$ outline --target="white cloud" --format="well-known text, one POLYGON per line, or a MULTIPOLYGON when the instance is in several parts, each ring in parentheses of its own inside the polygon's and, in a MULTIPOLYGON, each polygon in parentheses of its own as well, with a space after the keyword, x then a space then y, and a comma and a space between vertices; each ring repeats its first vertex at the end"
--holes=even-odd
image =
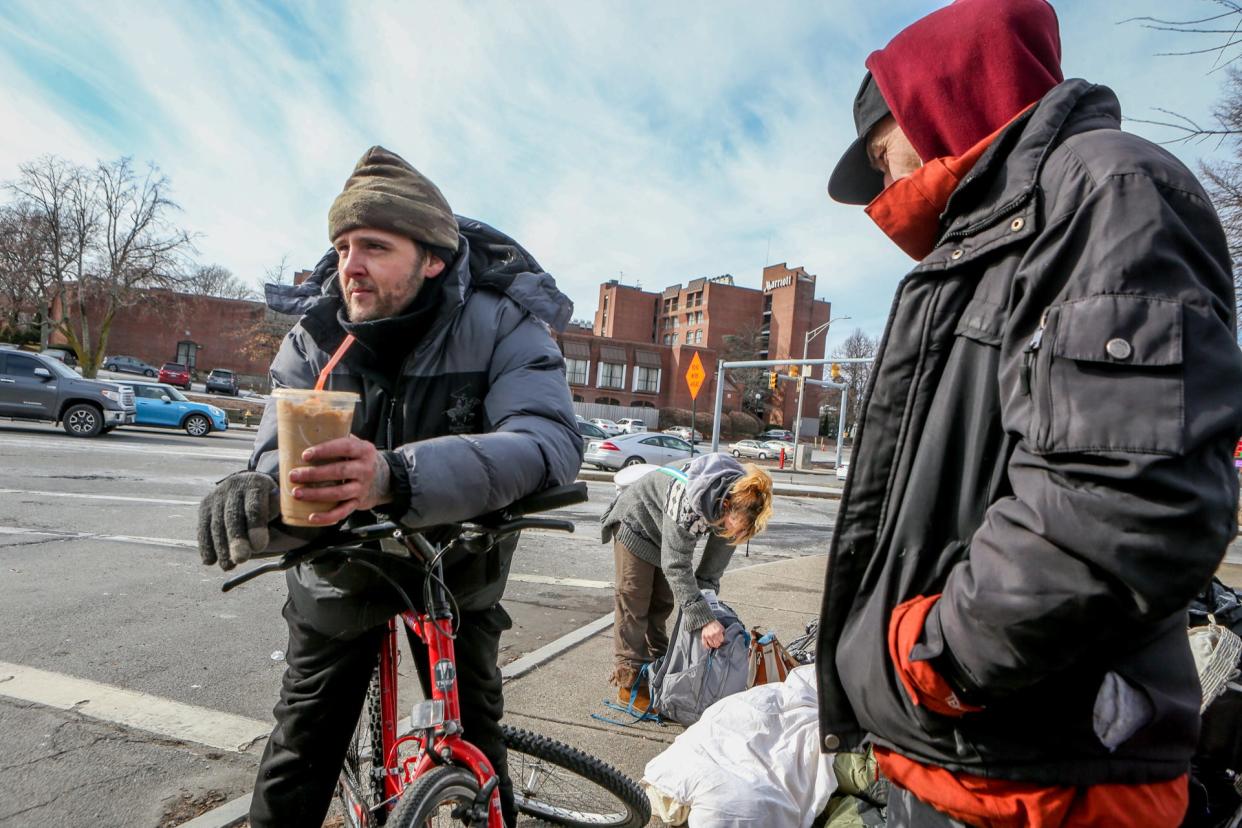
MULTIPOLYGON (((19 163, 47 151, 82 160, 126 154, 156 161, 172 180, 188 228, 199 233, 200 256, 254 281, 286 253, 296 266, 310 266, 326 247, 326 209, 364 148, 379 142, 401 153, 438 183, 458 211, 493 223, 526 244, 577 303, 577 317, 592 316, 599 282, 622 273, 652 290, 698 276, 731 272, 744 284, 756 284, 764 261, 799 263, 820 277, 820 293, 852 320, 831 332, 837 342, 855 326, 879 334, 897 281, 910 264, 856 209, 830 203, 823 188, 838 153, 853 139, 850 106, 867 53, 935 4, 921 0, 875 3, 629 3, 483 2, 261 7, 256 4, 136 4, 124 12, 96 3, 31 3, 0 9, 0 122, 23 127, 0 131, 0 178, 12 178, 19 163)), ((1218 78, 1202 60, 1153 57, 1164 45, 1161 36, 1118 19, 1163 12, 1160 0, 1059 3, 1067 73, 1115 86, 1130 115, 1148 116, 1159 105, 1204 119, 1216 94, 1218 78)), ((1171 149, 1192 163, 1201 146, 1171 149)))

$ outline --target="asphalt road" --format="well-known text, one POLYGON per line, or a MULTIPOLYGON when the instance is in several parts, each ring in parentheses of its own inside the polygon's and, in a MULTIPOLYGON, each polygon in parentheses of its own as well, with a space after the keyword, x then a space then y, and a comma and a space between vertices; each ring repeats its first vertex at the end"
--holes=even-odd
MULTIPOLYGON (((51 426, 0 421, 0 826, 166 825, 213 798, 230 798, 249 789, 263 740, 228 745, 228 715, 245 722, 268 722, 279 685, 286 634, 279 612, 286 593, 282 577, 267 575, 226 596, 219 591, 221 572, 201 565, 193 545, 196 504, 217 480, 244 466, 254 432, 234 431, 196 440, 179 431, 127 428, 94 440, 73 439, 51 426), (196 720, 195 739, 164 725, 166 710, 196 720), (126 724, 145 715, 146 729, 126 724), (109 704, 121 713, 100 713, 109 704)), ((592 482, 590 502, 552 514, 575 521, 575 535, 527 532, 520 546, 504 602, 516 624, 502 640, 502 662, 513 660, 611 611, 612 552, 599 543, 597 518, 612 495, 611 483, 592 482)), ((733 567, 825 550, 837 501, 780 497, 769 531, 734 558, 733 567)))

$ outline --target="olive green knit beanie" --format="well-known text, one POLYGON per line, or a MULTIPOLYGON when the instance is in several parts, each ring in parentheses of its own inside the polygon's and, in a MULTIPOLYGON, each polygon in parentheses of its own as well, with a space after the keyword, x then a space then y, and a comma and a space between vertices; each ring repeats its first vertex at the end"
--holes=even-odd
POLYGON ((329 210, 329 240, 334 241, 344 232, 362 227, 374 227, 409 237, 422 244, 455 252, 458 247, 458 226, 451 208, 438 188, 401 157, 379 146, 374 146, 364 154, 329 210))

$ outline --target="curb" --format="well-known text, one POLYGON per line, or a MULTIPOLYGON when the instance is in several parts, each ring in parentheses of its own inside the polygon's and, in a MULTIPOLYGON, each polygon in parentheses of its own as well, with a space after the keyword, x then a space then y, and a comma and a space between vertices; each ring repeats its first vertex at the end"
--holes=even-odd
POLYGON ((230 828, 239 824, 247 818, 252 796, 251 792, 243 795, 180 825, 180 828, 230 828))

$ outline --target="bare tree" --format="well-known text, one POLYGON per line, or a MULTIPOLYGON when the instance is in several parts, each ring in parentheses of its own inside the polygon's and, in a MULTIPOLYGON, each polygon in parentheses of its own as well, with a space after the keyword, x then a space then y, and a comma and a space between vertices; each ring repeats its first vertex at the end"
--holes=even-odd
MULTIPOLYGON (((75 206, 80 209, 87 171, 58 157, 49 155, 19 166, 19 178, 7 186, 24 208, 30 211, 40 232, 37 243, 39 249, 38 266, 31 273, 35 288, 41 323, 40 341, 45 348, 51 332, 58 322, 52 319, 53 304, 64 294, 65 285, 83 268, 88 251, 87 239, 73 230, 75 206)), ((58 317, 67 313, 65 303, 61 302, 58 317)), ((86 217, 78 215, 78 225, 86 217)))
POLYGON ((191 294, 241 300, 257 300, 258 292, 245 284, 228 269, 219 265, 211 265, 201 265, 193 269, 181 284, 181 289, 191 294))
MULTIPOLYGON (((769 389, 768 371, 761 368, 729 369, 727 382, 741 394, 743 409, 754 414, 762 421, 769 407, 780 404, 780 386, 776 392, 769 389)), ((744 324, 735 334, 724 336, 721 356, 724 361, 741 361, 758 360, 766 349, 765 337, 758 319, 744 324)))
POLYGON ((0 207, 0 307, 4 320, 0 327, 3 336, 20 339, 25 329, 22 319, 24 313, 40 306, 35 275, 42 265, 41 234, 38 217, 26 202, 17 203, 0 207))
MULTIPOLYGON (((845 422, 847 433, 850 433, 857 419, 865 389, 870 376, 872 367, 871 363, 845 363, 840 366, 842 378, 848 385, 848 398, 845 422)), ((866 335, 860 328, 856 328, 844 342, 832 351, 832 358, 859 358, 874 357, 878 346, 878 339, 866 335)))

